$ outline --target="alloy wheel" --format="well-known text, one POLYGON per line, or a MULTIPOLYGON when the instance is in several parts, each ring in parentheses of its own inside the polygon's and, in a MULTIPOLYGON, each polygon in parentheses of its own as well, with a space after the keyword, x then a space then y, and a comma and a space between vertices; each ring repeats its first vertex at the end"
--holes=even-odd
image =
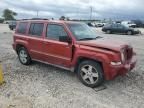
POLYGON ((91 65, 84 65, 81 69, 81 76, 84 81, 89 84, 93 84, 97 82, 98 80, 98 78, 99 76, 97 71, 96 68, 91 65))
POLYGON ((22 63, 26 63, 27 62, 27 58, 28 56, 25 50, 20 50, 19 55, 19 57, 22 63))

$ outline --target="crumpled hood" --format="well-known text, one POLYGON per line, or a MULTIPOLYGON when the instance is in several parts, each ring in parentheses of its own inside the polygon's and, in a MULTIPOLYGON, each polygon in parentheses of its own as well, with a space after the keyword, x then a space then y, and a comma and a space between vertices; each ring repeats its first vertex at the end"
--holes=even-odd
POLYGON ((115 51, 119 52, 121 49, 128 46, 125 42, 117 41, 113 41, 109 39, 99 38, 100 39, 93 40, 81 41, 77 41, 77 44, 82 45, 93 47, 100 48, 102 48, 115 51))

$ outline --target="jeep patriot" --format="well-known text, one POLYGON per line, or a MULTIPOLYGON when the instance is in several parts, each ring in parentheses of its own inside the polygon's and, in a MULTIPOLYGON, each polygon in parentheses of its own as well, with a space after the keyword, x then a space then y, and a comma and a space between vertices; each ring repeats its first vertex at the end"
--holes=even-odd
POLYGON ((89 87, 95 87, 100 85, 105 80, 110 80, 114 79, 117 75, 124 75, 135 67, 136 63, 136 54, 133 50, 132 46, 121 42, 110 40, 97 36, 95 32, 89 27, 84 23, 68 21, 61 21, 41 20, 22 20, 17 23, 16 29, 13 38, 14 38, 13 47, 17 54, 20 62, 25 65, 29 65, 33 61, 37 61, 48 64, 56 66, 77 73, 78 77, 83 84, 89 87))

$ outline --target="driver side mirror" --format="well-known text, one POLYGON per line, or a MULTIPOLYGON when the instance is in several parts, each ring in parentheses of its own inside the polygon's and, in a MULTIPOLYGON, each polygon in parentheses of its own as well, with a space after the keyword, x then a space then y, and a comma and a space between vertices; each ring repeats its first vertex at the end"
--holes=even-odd
POLYGON ((70 37, 66 36, 59 36, 59 41, 64 42, 71 43, 72 41, 70 37))

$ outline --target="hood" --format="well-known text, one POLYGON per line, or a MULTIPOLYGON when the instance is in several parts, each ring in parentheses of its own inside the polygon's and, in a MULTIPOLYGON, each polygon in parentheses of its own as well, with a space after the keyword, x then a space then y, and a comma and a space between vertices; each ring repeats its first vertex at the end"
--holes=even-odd
POLYGON ((99 38, 100 39, 93 40, 81 41, 77 41, 77 44, 82 45, 93 47, 107 49, 108 50, 112 50, 118 52, 123 48, 129 45, 126 44, 126 43, 118 41, 113 41, 109 39, 99 38))

